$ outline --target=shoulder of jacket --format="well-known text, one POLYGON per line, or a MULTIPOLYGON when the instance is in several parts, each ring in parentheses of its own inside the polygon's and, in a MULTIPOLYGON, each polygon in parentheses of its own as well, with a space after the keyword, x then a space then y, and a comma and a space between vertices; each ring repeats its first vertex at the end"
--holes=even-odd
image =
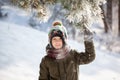
POLYGON ((79 52, 75 49, 71 49, 70 54, 76 53, 79 52))
POLYGON ((71 55, 73 56, 78 55, 84 52, 80 52, 75 49, 71 49, 70 54, 71 55))
POLYGON ((77 53, 78 52, 74 49, 71 49, 70 54, 71 56, 75 56, 73 55, 77 53))
POLYGON ((49 58, 46 54, 45 56, 41 59, 45 61, 46 60, 49 58))
POLYGON ((42 60, 47 63, 53 61, 55 59, 53 59, 46 55, 46 56, 43 57, 42 60))

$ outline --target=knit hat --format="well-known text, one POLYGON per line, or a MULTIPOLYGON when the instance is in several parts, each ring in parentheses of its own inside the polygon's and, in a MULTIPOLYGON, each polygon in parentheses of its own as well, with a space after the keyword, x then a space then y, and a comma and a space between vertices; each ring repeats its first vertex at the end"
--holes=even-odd
POLYGON ((49 38, 50 45, 52 46, 51 42, 53 37, 58 36, 62 39, 63 43, 64 46, 66 44, 67 34, 66 28, 63 26, 62 22, 58 21, 54 21, 56 22, 53 22, 53 24, 48 34, 49 38))

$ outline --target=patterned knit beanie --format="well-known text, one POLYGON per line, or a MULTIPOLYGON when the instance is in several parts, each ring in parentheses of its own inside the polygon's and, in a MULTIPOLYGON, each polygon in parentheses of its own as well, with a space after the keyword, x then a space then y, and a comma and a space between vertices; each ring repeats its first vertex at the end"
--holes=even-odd
POLYGON ((49 38, 50 45, 52 46, 51 42, 53 37, 58 36, 62 39, 63 43, 64 46, 66 44, 67 34, 66 28, 63 26, 62 22, 58 21, 54 21, 56 22, 53 22, 53 24, 48 34, 49 38))

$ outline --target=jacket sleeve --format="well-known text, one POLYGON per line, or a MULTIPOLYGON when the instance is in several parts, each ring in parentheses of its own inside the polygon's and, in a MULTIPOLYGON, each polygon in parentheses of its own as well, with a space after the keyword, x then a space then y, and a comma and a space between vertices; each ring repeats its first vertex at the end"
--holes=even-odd
POLYGON ((95 53, 94 46, 93 42, 89 42, 85 41, 84 43, 85 47, 85 52, 78 52, 75 50, 74 49, 72 53, 75 61, 78 65, 84 64, 87 64, 91 62, 95 59, 95 53))
POLYGON ((37 80, 49 80, 49 73, 47 72, 49 72, 47 67, 46 64, 45 58, 43 58, 40 64, 39 79, 37 80))

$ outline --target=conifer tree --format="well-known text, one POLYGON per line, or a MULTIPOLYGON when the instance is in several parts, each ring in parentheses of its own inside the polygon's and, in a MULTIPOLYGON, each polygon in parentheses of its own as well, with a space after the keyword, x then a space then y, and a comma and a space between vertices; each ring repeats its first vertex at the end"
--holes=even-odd
POLYGON ((80 28, 86 26, 90 26, 96 19, 96 22, 98 18, 99 20, 102 16, 101 15, 101 8, 98 6, 101 5, 102 2, 102 4, 106 1, 104 0, 19 0, 18 2, 20 6, 22 6, 24 8, 33 8, 31 9, 36 10, 37 14, 36 17, 40 18, 42 20, 43 18, 43 21, 46 17, 47 15, 49 19, 50 14, 48 13, 53 11, 50 9, 51 5, 53 7, 58 4, 61 4, 62 8, 60 12, 63 14, 64 14, 64 16, 67 20, 80 28))
POLYGON ((104 0, 41 0, 41 4, 42 3, 45 5, 49 4, 53 4, 53 5, 57 3, 61 3, 61 4, 63 8, 64 9, 68 12, 66 13, 64 13, 66 18, 67 19, 74 24, 79 27, 89 26, 96 20, 101 18, 102 17, 101 14, 101 10, 99 6, 100 5, 106 1, 104 0))

